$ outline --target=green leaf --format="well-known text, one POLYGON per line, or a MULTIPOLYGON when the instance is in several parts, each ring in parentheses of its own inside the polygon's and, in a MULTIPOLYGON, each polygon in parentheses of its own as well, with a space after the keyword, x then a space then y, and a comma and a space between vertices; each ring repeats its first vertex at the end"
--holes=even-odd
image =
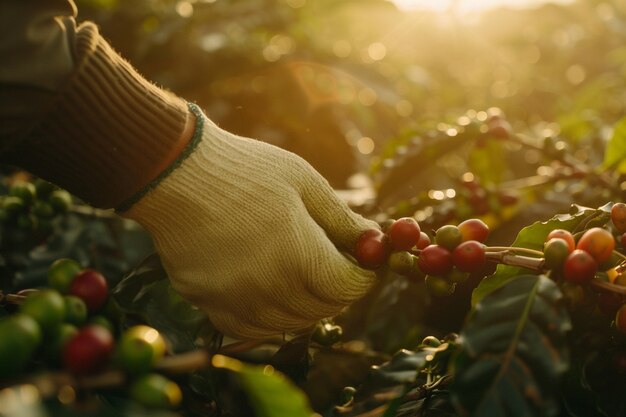
POLYGON ((523 275, 514 278, 483 298, 470 315, 460 338, 460 350, 452 362, 453 381, 451 388, 453 402, 460 412, 474 416, 553 416, 558 412, 558 402, 556 398, 556 388, 560 375, 567 370, 569 363, 566 347, 565 334, 572 328, 569 316, 560 302, 562 296, 556 284, 545 276, 523 275))
POLYGON ((456 340, 449 340, 436 347, 420 345, 417 351, 403 349, 397 352, 389 361, 377 366, 372 366, 368 374, 361 384, 357 392, 349 415, 357 416, 366 414, 374 409, 384 406, 385 410, 384 417, 393 416, 399 417, 403 416, 454 415, 445 386, 447 382, 444 374, 448 367, 448 363, 456 348, 456 340))
MULTIPOLYGON (((558 229, 568 230, 572 232, 606 224, 610 218, 610 213, 611 203, 596 209, 576 205, 572 205, 572 210, 573 214, 558 214, 549 220, 544 222, 536 222, 531 225, 524 228, 520 231, 511 246, 542 251, 546 236, 553 230, 558 229)), ((478 287, 472 292, 472 306, 476 306, 484 297, 518 275, 532 272, 520 267, 511 266, 500 264, 494 274, 482 280, 478 287)))
POLYGON ((137 318, 155 328, 165 336, 174 352, 184 352, 194 349, 196 340, 200 337, 208 339, 216 332, 206 314, 187 301, 173 289, 166 273, 157 255, 151 255, 125 277, 114 289, 112 293, 121 310, 131 319, 137 318))
POLYGON ((615 125, 613 134, 608 143, 606 149, 604 159, 602 166, 606 169, 615 169, 620 173, 626 173, 626 117, 623 118, 615 125))
POLYGON ((282 374, 274 370, 273 366, 258 366, 248 365, 234 359, 221 355, 215 355, 212 360, 213 366, 229 370, 239 375, 245 391, 248 396, 257 417, 311 417, 313 413, 303 392, 296 387, 282 374))

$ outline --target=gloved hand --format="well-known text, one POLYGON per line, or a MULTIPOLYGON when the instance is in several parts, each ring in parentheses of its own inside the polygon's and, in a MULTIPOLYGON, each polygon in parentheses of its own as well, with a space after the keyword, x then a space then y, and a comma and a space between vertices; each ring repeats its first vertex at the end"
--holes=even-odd
POLYGON ((306 328, 322 318, 335 315, 344 307, 365 294, 375 278, 374 273, 360 268, 341 254, 336 247, 351 250, 363 230, 378 226, 353 212, 338 198, 325 179, 300 157, 266 143, 236 136, 221 129, 197 112, 197 129, 201 129, 201 138, 195 150, 168 176, 123 215, 144 225, 152 236, 174 288, 182 295, 207 313, 214 325, 228 335, 240 338, 259 338, 306 328))
MULTIPOLYGON (((0 157, 64 188, 97 207, 118 207, 129 200, 136 201, 124 214, 144 225, 151 234, 175 289, 207 313, 214 324, 227 335, 243 338, 258 338, 306 328, 322 318, 334 315, 369 289, 375 275, 352 264, 335 248, 350 250, 363 230, 377 226, 351 212, 336 196, 325 180, 301 158, 265 143, 237 137, 218 128, 195 109, 199 143, 189 148, 185 134, 189 120, 188 103, 147 81, 100 36, 96 26, 88 22, 76 27, 72 18, 55 19, 42 4, 39 18, 29 20, 28 33, 36 33, 43 18, 66 43, 48 55, 66 63, 71 72, 54 77, 49 83, 55 91, 53 100, 31 100, 31 90, 23 92, 25 106, 19 115, 0 113, 0 121, 22 127, 0 142, 0 157), (146 194, 141 193, 155 178, 165 176, 146 194), (175 170, 165 169, 175 160, 183 161, 175 170), (35 107, 33 101, 45 103, 35 107)), ((13 39, 15 44, 0 51, 25 49, 21 39, 13 39)), ((46 46, 50 33, 31 37, 46 46)), ((14 94, 10 94, 3 108, 13 110, 14 94)), ((33 54, 32 65, 45 65, 33 54)))

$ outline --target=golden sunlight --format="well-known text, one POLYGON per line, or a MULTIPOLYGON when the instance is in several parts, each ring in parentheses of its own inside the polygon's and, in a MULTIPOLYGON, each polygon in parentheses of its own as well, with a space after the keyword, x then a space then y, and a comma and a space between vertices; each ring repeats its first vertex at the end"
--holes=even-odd
POLYGON ((480 12, 498 7, 505 7, 524 8, 533 7, 545 3, 571 3, 572 0, 390 0, 401 9, 414 10, 423 9, 444 12, 467 13, 480 12))

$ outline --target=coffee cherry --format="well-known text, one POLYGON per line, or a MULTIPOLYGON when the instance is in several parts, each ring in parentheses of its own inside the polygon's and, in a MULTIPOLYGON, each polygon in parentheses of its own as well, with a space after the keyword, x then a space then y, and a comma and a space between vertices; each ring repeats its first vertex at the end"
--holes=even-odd
POLYGON ((22 303, 19 308, 20 312, 32 317, 39 325, 44 332, 51 332, 65 319, 65 303, 63 297, 57 292, 53 290, 42 290, 27 297, 22 303))
POLYGON ((488 237, 490 232, 489 228, 482 220, 473 218, 475 219, 469 219, 462 222, 458 225, 458 228, 461 233, 463 242, 464 241, 474 240, 479 242, 484 243, 488 237))
POLYGON ((25 204, 23 200, 19 197, 13 196, 7 196, 2 201, 2 206, 5 212, 8 217, 14 216, 20 213, 25 210, 25 204))
POLYGON ((81 298, 71 295, 63 296, 65 305, 65 322, 79 326, 85 322, 87 318, 87 308, 85 302, 81 298))
POLYGON ((17 373, 21 372, 35 351, 42 338, 40 326, 33 318, 23 314, 16 314, 9 317, 5 317, 0 320, 0 379, 15 377, 17 373))
POLYGON ((620 233, 626 233, 626 204, 622 203, 615 203, 611 209, 611 220, 616 230, 620 233))
POLYGON ((125 370, 130 373, 135 375, 147 372, 163 358, 166 350, 166 345, 164 339, 157 330, 145 325, 137 325, 126 330, 122 335, 116 349, 116 362, 125 370))
POLYGON ((413 269, 415 257, 409 253, 405 251, 395 252, 390 255, 387 261, 389 268, 394 272, 401 275, 409 275, 413 269))
POLYGON ((147 374, 135 380, 130 387, 130 397, 135 401, 147 407, 156 408, 174 408, 181 404, 182 398, 182 393, 178 385, 174 382, 159 374, 147 374))
POLYGON ((428 235, 424 232, 420 232, 420 237, 418 241, 415 246, 418 250, 424 249, 426 247, 431 244, 431 241, 428 235))
POLYGON ((610 258, 615 246, 615 241, 612 234, 603 228, 595 227, 586 231, 579 240, 577 245, 577 249, 583 250, 590 254, 595 260, 599 264, 606 261, 610 258))
POLYGON ((422 341, 420 345, 422 346, 429 347, 437 348, 441 345, 441 341, 437 338, 434 336, 426 336, 422 341))
POLYGON ((65 344, 62 354, 63 362, 66 369, 73 373, 80 375, 94 373, 106 366, 114 347, 114 339, 110 332, 101 326, 93 326, 89 325, 84 327, 65 344))
POLYGON ((54 209, 57 213, 63 213, 67 211, 70 207, 72 203, 72 197, 67 191, 63 190, 56 190, 51 193, 49 199, 49 203, 54 209))
POLYGON ((476 272, 481 270, 486 264, 485 247, 482 243, 471 240, 462 243, 455 248, 452 254, 453 262, 457 269, 463 272, 476 272))
POLYGON ((453 266, 452 255, 448 249, 438 245, 430 245, 422 250, 418 258, 418 266, 425 274, 432 275, 438 275, 440 276, 445 275, 451 271, 453 266))
POLYGON ((11 196, 20 197, 27 205, 34 200, 36 195, 36 191, 35 187, 32 183, 19 181, 21 182, 15 182, 9 189, 8 194, 11 196))
POLYGON ((36 194, 38 199, 47 199, 53 191, 57 189, 57 187, 50 183, 41 179, 37 179, 33 182, 36 189, 36 194))
POLYGON ((626 333, 626 304, 622 305, 616 313, 615 318, 615 325, 618 331, 622 333, 626 333))
POLYGON ((589 282, 594 276, 597 269, 597 263, 591 255, 584 250, 576 249, 568 255, 564 264, 564 276, 567 281, 577 284, 584 284, 589 282))
POLYGON ((554 238, 559 238, 564 240, 567 242, 570 253, 574 250, 576 246, 574 237, 569 231, 562 229, 555 229, 550 232, 547 236, 545 240, 546 242, 554 238))
POLYGON ((544 250, 545 266, 550 269, 557 270, 562 269, 565 261, 571 251, 568 242, 561 238, 551 238, 544 246, 544 250))
POLYGON ((439 228, 436 232, 435 236, 435 240, 436 244, 445 248, 451 251, 455 249, 462 241, 462 236, 460 231, 458 227, 453 225, 446 225, 439 228))
POLYGON ((426 287, 431 295, 443 297, 444 296, 448 296, 454 293, 456 286, 456 284, 448 282, 446 279, 440 276, 436 276, 428 275, 425 280, 426 287))
POLYGON ((108 284, 104 276, 97 271, 92 269, 86 269, 79 273, 72 281, 69 288, 69 294, 76 296, 82 299, 85 303, 89 312, 94 312, 100 309, 106 303, 108 296, 108 284))
POLYGON ((355 257, 361 266, 370 269, 374 269, 378 268, 384 264, 387 258, 389 251, 386 235, 381 231, 377 229, 369 229, 360 236, 355 247, 355 257))
POLYGON ((48 269, 47 273, 48 279, 48 285, 54 289, 62 293, 67 293, 74 278, 81 270, 80 264, 72 259, 64 258, 60 258, 53 262, 48 269))
POLYGON ((391 245, 395 250, 404 251, 410 250, 420 239, 420 228, 416 220, 411 217, 404 217, 397 220, 391 225, 387 231, 387 234, 390 240, 391 245))

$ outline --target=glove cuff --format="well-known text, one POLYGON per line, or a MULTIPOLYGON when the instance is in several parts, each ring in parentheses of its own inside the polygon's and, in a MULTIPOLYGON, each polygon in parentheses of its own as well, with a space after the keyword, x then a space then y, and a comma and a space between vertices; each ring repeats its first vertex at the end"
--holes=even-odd
POLYGON ((117 206, 144 188, 180 154, 187 144, 183 134, 190 114, 185 101, 145 80, 133 67, 115 52, 99 34, 95 24, 85 23, 79 27, 76 38, 75 53, 76 66, 73 75, 43 119, 30 134, 6 152, 7 160, 59 185, 96 207, 108 208, 117 206))

